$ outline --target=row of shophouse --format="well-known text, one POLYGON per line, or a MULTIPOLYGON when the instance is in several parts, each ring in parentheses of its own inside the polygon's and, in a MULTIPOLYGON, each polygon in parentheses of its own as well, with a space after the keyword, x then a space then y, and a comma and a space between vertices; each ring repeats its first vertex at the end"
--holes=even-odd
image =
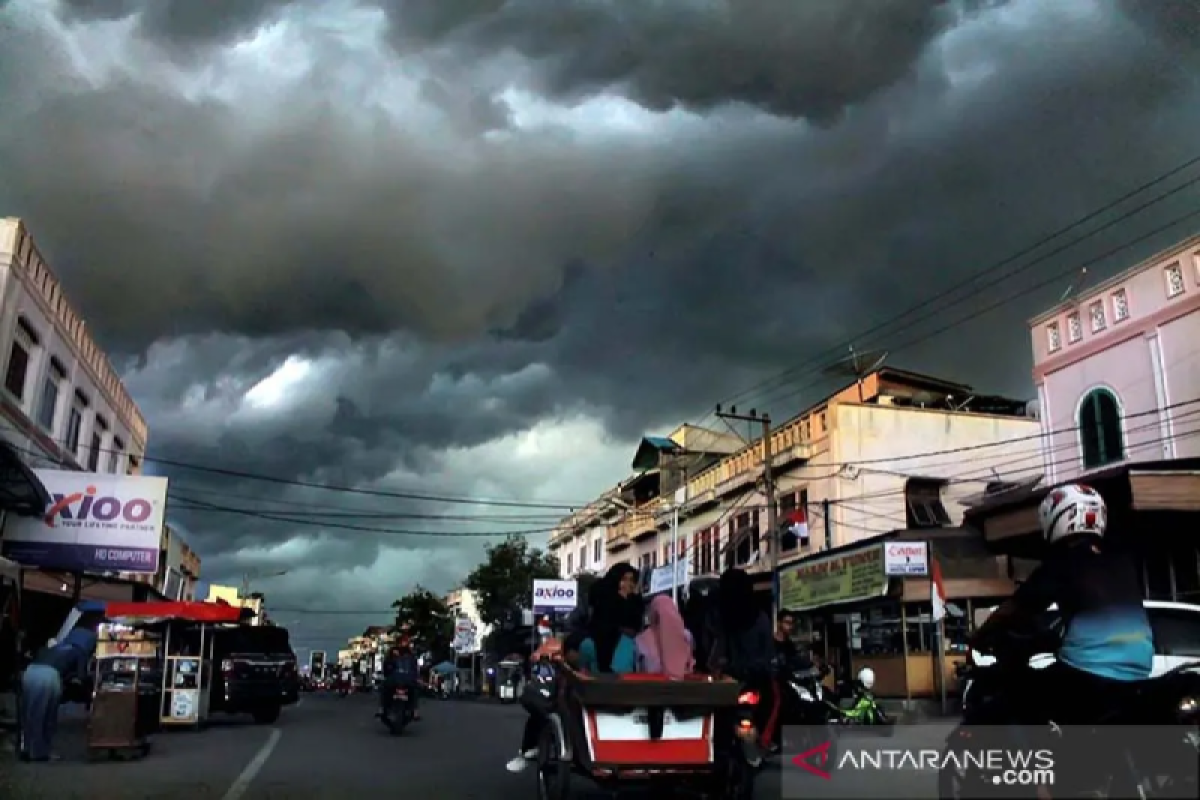
POLYGON ((727 431, 685 424, 665 437, 646 436, 635 449, 630 476, 559 523, 549 542, 566 578, 623 561, 647 570, 671 562, 673 540, 694 578, 737 565, 756 576, 767 605, 774 580, 771 548, 777 539, 781 602, 798 616, 803 638, 842 670, 874 667, 882 694, 893 696, 930 697, 952 674, 975 620, 1009 594, 1037 562, 1041 546, 1035 510, 1050 486, 1083 479, 1105 495, 1110 507, 1112 546, 1126 548, 1142 565, 1147 598, 1200 603, 1200 341, 1200 237, 1193 237, 1050 309, 1029 322, 1036 402, 985 395, 952 380, 883 367, 854 381, 771 430, 769 448, 780 535, 768 531, 762 438, 746 441, 727 431), (941 622, 948 653, 937 659, 929 577, 888 578, 883 566, 888 542, 923 541, 940 571, 950 614, 941 622))
MULTIPOLYGON (((50 470, 97 474, 97 479, 141 475, 148 434, 146 421, 102 349, 97 344, 21 220, 0 217, 0 353, 4 368, 0 399, 0 541, 12 546, 13 526, 22 517, 36 517, 45 511, 48 493, 35 471, 50 470)), ((23 556, 25 601, 22 615, 31 634, 55 629, 74 598, 104 601, 159 599, 194 600, 202 561, 178 530, 164 522, 158 531, 157 571, 90 570, 81 575, 43 567, 23 556)))

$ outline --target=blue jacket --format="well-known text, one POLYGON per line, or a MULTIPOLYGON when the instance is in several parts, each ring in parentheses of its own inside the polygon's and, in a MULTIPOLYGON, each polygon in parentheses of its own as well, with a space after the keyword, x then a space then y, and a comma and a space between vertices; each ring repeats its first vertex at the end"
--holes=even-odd
POLYGON ((43 649, 34 660, 34 664, 50 666, 56 669, 64 680, 77 679, 85 679, 88 674, 88 667, 97 645, 97 636, 95 632, 80 628, 74 628, 63 640, 52 647, 43 649))

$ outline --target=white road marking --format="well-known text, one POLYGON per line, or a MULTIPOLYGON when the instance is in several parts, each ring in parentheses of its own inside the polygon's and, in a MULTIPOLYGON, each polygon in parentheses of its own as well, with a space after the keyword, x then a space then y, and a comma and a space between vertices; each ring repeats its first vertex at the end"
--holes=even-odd
POLYGON ((260 772, 272 754, 282 736, 282 730, 278 728, 273 728, 269 737, 252 761, 250 761, 222 798, 222 800, 238 800, 246 793, 252 782, 260 772))

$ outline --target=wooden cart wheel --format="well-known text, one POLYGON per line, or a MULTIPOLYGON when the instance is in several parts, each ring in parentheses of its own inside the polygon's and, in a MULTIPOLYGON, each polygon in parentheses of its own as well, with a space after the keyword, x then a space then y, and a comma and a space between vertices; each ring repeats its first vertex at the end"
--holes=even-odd
POLYGON ((538 800, 569 800, 572 764, 562 762, 560 755, 564 748, 559 740, 556 725, 548 720, 543 727, 539 741, 537 761, 538 791, 538 800))

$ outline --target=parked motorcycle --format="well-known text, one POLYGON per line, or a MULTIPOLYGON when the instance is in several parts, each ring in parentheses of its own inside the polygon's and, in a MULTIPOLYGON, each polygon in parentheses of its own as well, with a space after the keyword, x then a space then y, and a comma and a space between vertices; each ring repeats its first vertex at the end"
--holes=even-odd
POLYGON ((838 725, 850 725, 860 727, 870 727, 879 733, 889 735, 894 732, 895 721, 883 708, 873 693, 875 678, 874 670, 867 668, 862 668, 854 680, 842 685, 839 695, 850 699, 849 705, 845 706, 834 702, 830 703, 834 711, 832 722, 838 725))
MULTIPOLYGON (((1037 704, 1020 704, 1016 699, 1036 691, 1039 670, 1029 663, 1032 656, 1057 649, 1057 634, 1054 630, 1011 635, 992 657, 972 651, 970 661, 956 670, 963 685, 963 720, 947 739, 939 773, 939 796, 944 800, 1011 796, 1015 787, 999 784, 992 773, 966 754, 1013 747, 1013 723, 1021 723, 1021 750, 1061 750, 1065 737, 1093 737, 1088 744, 1088 770, 1078 770, 1079 779, 1088 785, 1064 786, 1064 780, 1076 781, 1076 774, 1054 774, 1054 794, 1099 797, 1197 797, 1195 762, 1200 756, 1200 739, 1195 732, 1200 720, 1200 665, 1185 664, 1159 677, 1131 686, 1131 693, 1114 705, 1110 698, 1097 697, 1099 723, 1088 728, 1064 728, 1049 719, 1013 719, 1013 709, 1037 704), (1101 726, 1138 726, 1138 734, 1115 745, 1111 737, 1093 736, 1101 726), (1150 730, 1161 731, 1162 735, 1144 736, 1150 730), (1180 764, 1192 766, 1181 770, 1180 764)), ((1029 786, 1028 794, 1033 797, 1036 787, 1029 786)))

